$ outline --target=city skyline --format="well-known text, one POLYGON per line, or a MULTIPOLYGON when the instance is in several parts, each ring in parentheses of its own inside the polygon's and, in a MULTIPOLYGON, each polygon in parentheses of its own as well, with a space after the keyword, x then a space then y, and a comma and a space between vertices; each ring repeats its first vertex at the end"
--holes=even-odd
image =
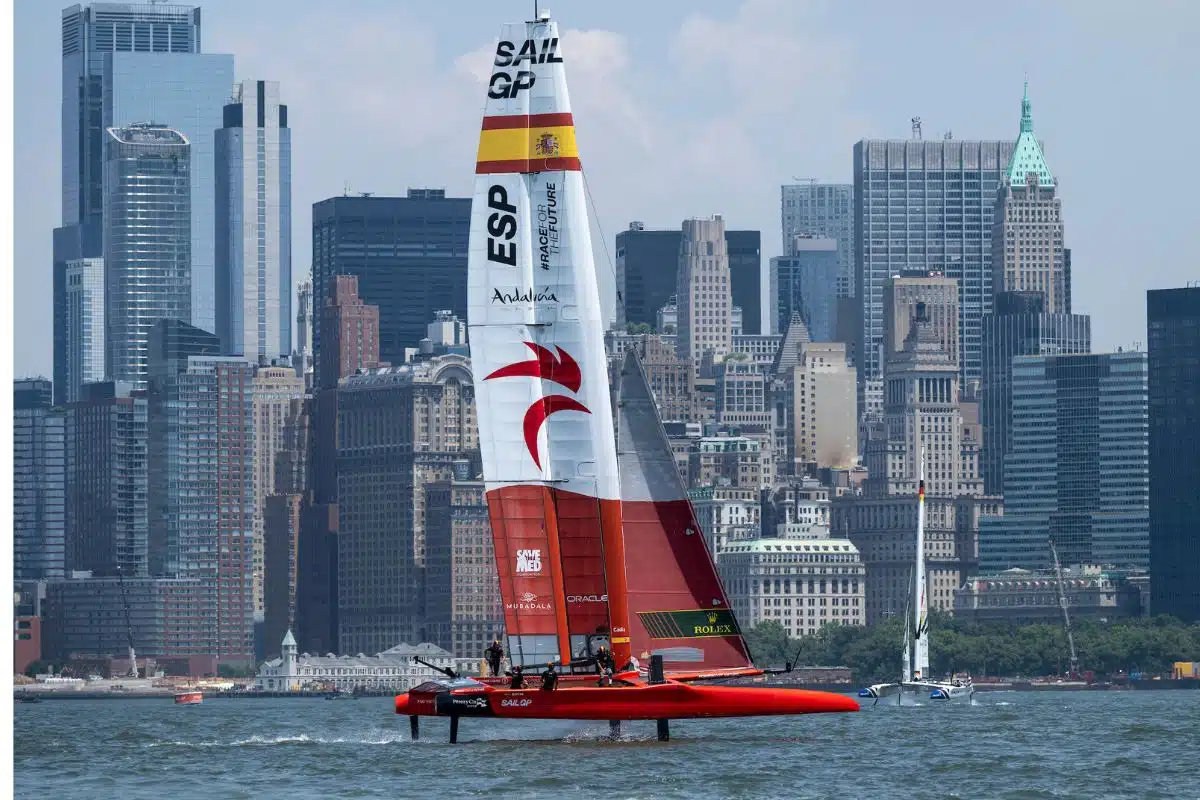
MULTIPOLYGON (((687 217, 723 213, 732 228, 762 230, 764 263, 779 252, 779 186, 800 175, 847 183, 853 142, 865 137, 909 138, 909 117, 923 116, 926 139, 940 139, 948 127, 956 138, 1016 138, 1021 84, 1027 70, 1041 139, 1045 141, 1061 185, 1074 263, 1076 309, 1094 316, 1097 352, 1145 341, 1144 310, 1121 302, 1129 293, 1184 283, 1200 235, 1186 223, 1186 191, 1200 169, 1163 147, 1143 149, 1138 175, 1147 184, 1136 193, 1112 190, 1112 170, 1096 166, 1122 146, 1125 119, 1164 133, 1190 129, 1195 113, 1171 99, 1199 93, 1195 53, 1185 50, 1180 17, 1164 25, 1167 4, 1099 10, 1078 2, 1037 9, 1036 35, 1028 35, 1028 10, 1013 9, 984 32, 931 23, 937 12, 909 21, 901 10, 882 7, 871 30, 857 31, 845 9, 749 1, 734 12, 703 2, 685 17, 620 3, 607 8, 556 8, 565 23, 564 50, 577 62, 575 92, 600 228, 593 238, 603 285, 616 233, 638 218, 657 228, 687 217), (739 53, 777 52, 776 71, 766 75, 739 53), (1106 55, 1117 41, 1128 58, 1117 63, 1106 55), (938 84, 911 81, 911 74, 938 75, 938 84), (956 61, 954 75, 936 68, 948 57, 956 61), (902 53, 882 38, 911 43, 902 53), (907 69, 890 69, 901 58, 907 69)), ((401 196, 409 186, 445 187, 450 196, 466 195, 478 113, 478 71, 485 65, 495 10, 475 15, 431 7, 398 10, 365 1, 350 16, 325 7, 261 3, 249 9, 217 0, 205 2, 203 52, 236 54, 236 78, 278 80, 295 110, 293 280, 302 281, 309 261, 311 205, 349 188, 401 196), (363 130, 397 130, 399 135, 357 136, 355 148, 337 147, 349 119, 363 130), (395 125, 414 105, 428 110, 419 124, 395 125), (398 57, 409 80, 391 81, 398 57), (401 42, 383 31, 404 31, 401 42)), ((16 374, 50 374, 50 232, 61 220, 58 141, 61 6, 22 4, 16 10, 16 186, 47 186, 47 192, 28 192, 16 208, 17 293, 31 301, 18 304, 16 323, 33 334, 16 354, 16 374)), ((528 10, 513 3, 514 20, 528 10)))

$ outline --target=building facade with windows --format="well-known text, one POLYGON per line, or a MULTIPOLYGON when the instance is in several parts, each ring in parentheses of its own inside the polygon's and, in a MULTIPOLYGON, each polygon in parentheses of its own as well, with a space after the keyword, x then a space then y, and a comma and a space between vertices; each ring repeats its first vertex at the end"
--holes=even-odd
POLYGON ((150 331, 162 318, 192 322, 192 237, 191 146, 186 136, 176 130, 148 123, 107 130, 104 193, 104 251, 106 302, 106 374, 113 380, 131 383, 136 390, 146 388, 150 331))
POLYGON ((1200 286, 1147 292, 1150 450, 1150 541, 1151 609, 1154 614, 1170 614, 1187 621, 1200 621, 1200 518, 1200 286))
POLYGON ((438 310, 447 310, 466 319, 467 253, 472 199, 447 197, 441 189, 409 189, 405 197, 339 196, 313 204, 313 263, 312 268, 314 316, 313 345, 315 358, 319 364, 326 346, 325 319, 321 309, 328 307, 335 276, 350 275, 357 277, 357 293, 364 303, 379 307, 379 359, 392 364, 403 364, 406 348, 415 347, 426 334, 427 325, 438 310))
POLYGON ((260 364, 291 355, 292 297, 291 232, 291 140, 286 105, 282 104, 278 81, 246 80, 235 85, 230 103, 224 106, 222 127, 215 132, 216 183, 215 282, 215 331, 221 339, 224 354, 242 356, 260 364))
POLYGON ((717 556, 716 563, 733 611, 742 626, 747 629, 768 621, 778 622, 791 637, 813 635, 826 625, 865 625, 865 569, 856 547, 848 540, 837 538, 794 539, 788 538, 761 538, 752 540, 730 542, 717 556))
POLYGON ((781 193, 782 252, 787 253, 795 236, 803 235, 835 239, 838 261, 838 297, 855 297, 853 220, 854 186, 850 184, 821 183, 812 181, 805 184, 782 185, 781 193))
POLYGON ((13 411, 13 537, 14 579, 39 580, 64 577, 66 558, 65 508, 66 502, 66 415, 53 405, 53 384, 44 377, 14 380, 13 411))
POLYGON ((798 312, 804 320, 814 341, 834 341, 836 337, 840 265, 837 239, 797 235, 790 243, 785 255, 770 259, 770 297, 774 305, 772 332, 781 334, 787 327, 794 312, 798 312))
POLYGON ((964 382, 978 379, 981 368, 980 320, 991 310, 992 246, 993 217, 1002 174, 1014 151, 1015 141, 917 140, 862 140, 854 145, 854 234, 856 285, 861 308, 861 325, 856 350, 861 410, 878 415, 883 402, 882 387, 884 364, 884 289, 889 278, 906 270, 936 271, 957 282, 959 294, 959 353, 955 359, 964 382))
POLYGON ((1049 542, 1053 540, 1063 565, 1099 564, 1146 569, 1149 565, 1149 522, 1150 488, 1147 354, 1131 351, 1115 353, 1017 357, 1013 363, 1012 449, 1005 459, 1004 516, 982 519, 980 534, 980 565, 983 570, 998 571, 1011 568, 1044 569, 1052 565, 1049 542))

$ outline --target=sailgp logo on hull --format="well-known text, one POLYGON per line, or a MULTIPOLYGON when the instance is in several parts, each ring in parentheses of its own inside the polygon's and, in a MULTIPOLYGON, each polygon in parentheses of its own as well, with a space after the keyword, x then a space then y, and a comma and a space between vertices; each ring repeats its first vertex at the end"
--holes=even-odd
POLYGON ((557 53, 559 39, 556 37, 539 40, 528 39, 521 43, 519 52, 515 42, 503 40, 498 43, 493 66, 512 68, 516 74, 501 70, 493 72, 489 84, 488 96, 493 99, 515 98, 520 92, 530 89, 536 83, 536 76, 533 71, 521 68, 527 60, 528 65, 552 63, 562 63, 563 59, 557 53))
POLYGON ((542 566, 541 553, 540 549, 523 549, 516 552, 516 566, 515 571, 518 573, 537 573, 541 572, 542 566))
MULTIPOLYGON (((532 342, 524 342, 536 356, 536 360, 518 362, 501 367, 485 377, 484 381, 508 377, 532 377, 561 385, 575 394, 582 386, 582 375, 578 363, 561 347, 556 346, 557 356, 547 348, 532 342)), ((562 395, 547 395, 531 404, 524 415, 523 432, 528 451, 537 467, 541 469, 540 457, 538 451, 538 436, 541 428, 550 415, 563 411, 577 411, 587 414, 592 412, 575 399, 562 395)))

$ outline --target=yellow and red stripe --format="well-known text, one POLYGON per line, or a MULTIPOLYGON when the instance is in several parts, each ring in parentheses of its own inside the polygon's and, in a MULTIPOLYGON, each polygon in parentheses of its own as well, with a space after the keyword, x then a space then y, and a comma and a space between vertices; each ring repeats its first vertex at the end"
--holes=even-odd
POLYGON ((477 157, 476 174, 508 173, 519 172, 524 173, 581 169, 576 141, 572 113, 553 113, 549 114, 493 116, 484 117, 477 157))

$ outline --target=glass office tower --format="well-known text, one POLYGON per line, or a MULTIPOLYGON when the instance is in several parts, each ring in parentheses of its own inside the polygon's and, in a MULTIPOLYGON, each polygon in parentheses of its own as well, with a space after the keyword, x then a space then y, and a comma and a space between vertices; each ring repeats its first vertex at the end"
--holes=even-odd
POLYGON ((146 387, 149 331, 162 319, 187 321, 191 316, 191 236, 190 145, 185 135, 173 129, 146 124, 108 130, 104 202, 104 240, 106 272, 107 374, 115 381, 128 381, 139 389, 146 387))

